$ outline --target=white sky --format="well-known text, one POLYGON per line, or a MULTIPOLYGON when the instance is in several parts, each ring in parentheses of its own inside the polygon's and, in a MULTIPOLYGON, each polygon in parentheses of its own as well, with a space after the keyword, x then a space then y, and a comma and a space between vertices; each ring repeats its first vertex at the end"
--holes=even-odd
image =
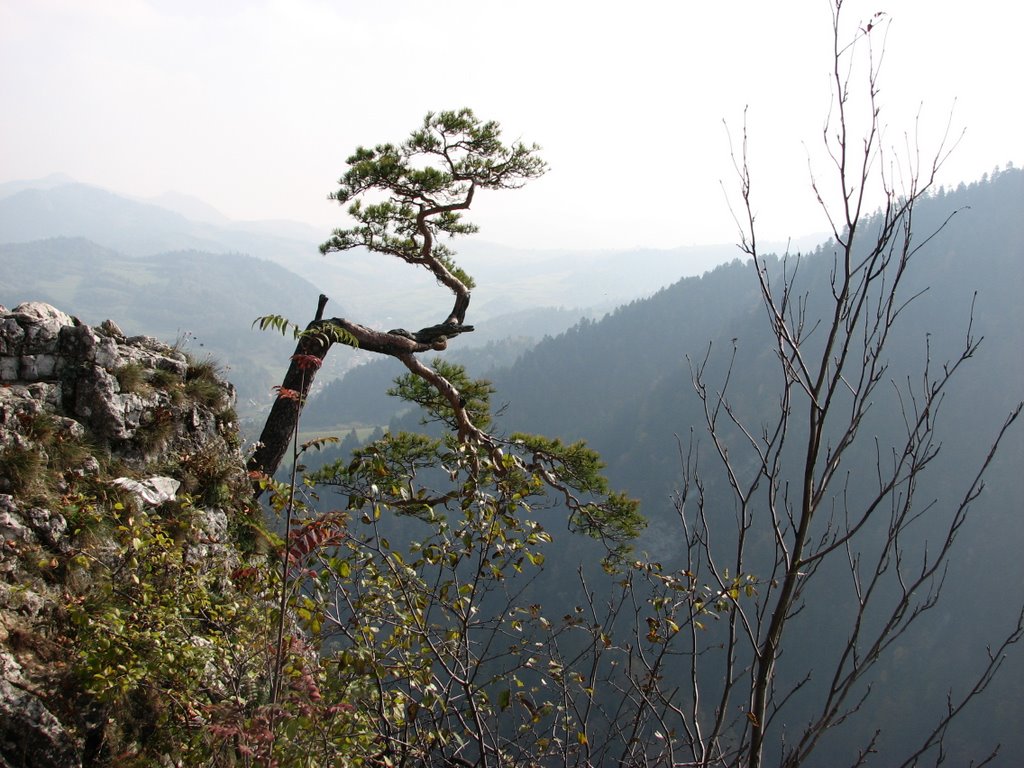
MULTIPOLYGON (((200 197, 234 219, 295 219, 329 229, 344 222, 340 208, 324 200, 356 145, 402 140, 427 111, 471 106, 479 117, 501 121, 508 137, 541 144, 552 171, 523 190, 479 195, 470 218, 481 225, 480 240, 525 247, 659 247, 735 241, 735 230, 720 182, 734 189, 724 118, 738 136, 746 104, 761 239, 778 240, 826 230, 808 187, 808 155, 824 175, 819 148, 828 103, 831 41, 829 0, 624 1, 515 0, 0 0, 0 181, 35 178, 58 172, 125 194, 152 197, 170 189, 200 197)), ((953 126, 967 133, 941 176, 945 184, 974 180, 997 165, 1022 164, 1020 33, 1024 6, 1003 0, 847 0, 846 21, 851 28, 883 9, 891 20, 881 87, 887 145, 901 143, 922 103, 922 145, 932 148, 953 113, 953 126)))

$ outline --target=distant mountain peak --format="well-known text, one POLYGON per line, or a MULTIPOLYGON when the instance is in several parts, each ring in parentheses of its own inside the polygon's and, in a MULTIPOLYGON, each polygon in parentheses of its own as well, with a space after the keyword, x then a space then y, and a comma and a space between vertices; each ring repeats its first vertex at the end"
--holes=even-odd
POLYGON ((191 195, 171 190, 165 192, 158 196, 138 199, 142 202, 149 203, 181 215, 190 220, 200 222, 222 225, 231 223, 230 219, 216 208, 204 201, 191 195))
POLYGON ((65 173, 53 173, 41 178, 35 179, 14 180, 0 183, 0 199, 31 189, 49 189, 79 183, 75 179, 65 173))

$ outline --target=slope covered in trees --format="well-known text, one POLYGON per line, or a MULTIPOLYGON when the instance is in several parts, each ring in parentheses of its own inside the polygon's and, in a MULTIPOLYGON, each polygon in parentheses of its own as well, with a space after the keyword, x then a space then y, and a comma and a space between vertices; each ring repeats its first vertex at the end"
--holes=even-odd
MULTIPOLYGON (((685 279, 648 299, 623 307, 599 321, 583 323, 557 338, 545 340, 511 368, 493 373, 497 401, 508 404, 503 418, 532 430, 539 426, 566 439, 586 439, 607 460, 609 479, 640 499, 649 525, 636 547, 669 567, 685 567, 685 542, 675 498, 684 484, 687 458, 701 453, 705 472, 712 444, 701 428, 706 416, 693 379, 698 370, 713 393, 729 379, 729 406, 754 425, 770 425, 781 404, 771 376, 779 361, 758 291, 757 273, 752 264, 734 261, 698 278, 685 279)), ((905 420, 896 388, 920 381, 928 364, 934 376, 970 334, 982 343, 966 362, 965 374, 945 389, 934 443, 940 448, 918 491, 941 509, 955 502, 979 465, 984 450, 1022 394, 1024 359, 1020 353, 1024 318, 1019 297, 1024 287, 1024 229, 1018 212, 1024 208, 1024 172, 1008 169, 984 180, 923 197, 914 213, 914 230, 922 235, 940 230, 914 258, 900 291, 901 301, 913 297, 887 343, 885 379, 860 426, 866 438, 846 457, 850 499, 859 497, 877 474, 878 448, 896 444, 905 420)), ((1024 532, 1018 512, 1024 488, 1019 469, 1024 463, 1024 444, 1019 430, 1009 434, 972 510, 973 524, 958 531, 958 554, 948 567, 944 610, 930 630, 904 634, 895 660, 879 673, 899 682, 898 690, 868 704, 860 728, 847 728, 836 748, 868 738, 871 728, 897 717, 909 735, 926 728, 919 703, 943 698, 950 687, 962 689, 977 665, 962 660, 984 658, 984 633, 1004 630, 1016 590, 978 590, 978 584, 1020 584, 1024 570, 1014 551, 1024 532)), ((976 754, 984 740, 1004 742, 1007 755, 1024 748, 1011 724, 1023 714, 1014 688, 1024 683, 1024 665, 1014 657, 982 703, 975 704, 959 737, 967 754, 976 754)), ((842 571, 823 577, 806 599, 805 631, 790 638, 785 659, 822 660, 822 649, 846 634, 854 617, 839 599, 842 571)), ((812 254, 767 262, 775 282, 799 265, 801 311, 808 330, 824 322, 835 263, 836 243, 825 243, 812 254)), ((725 538, 736 508, 723 478, 708 476, 700 489, 725 538)), ((939 530, 933 522, 915 531, 912 551, 919 553, 926 540, 934 547, 939 530)), ((762 551, 749 565, 753 573, 765 567, 762 551)), ((798 458, 799 438, 782 455, 798 458)), ((739 451, 735 433, 728 444, 739 451)))
MULTIPOLYGON (((507 402, 507 417, 531 429, 543 424, 554 434, 588 438, 609 463, 612 472, 656 508, 674 489, 679 466, 675 436, 685 439, 691 426, 700 421, 690 379, 690 364, 704 358, 710 345, 715 354, 727 356, 735 345, 743 363, 745 396, 769 409, 774 405, 767 393, 759 392, 758 366, 770 362, 769 336, 763 320, 753 267, 737 259, 699 277, 684 279, 646 300, 638 300, 594 322, 584 322, 558 337, 545 340, 511 367, 491 374, 501 402, 507 402)), ((1024 314, 1019 297, 1024 289, 1024 225, 1018 212, 1024 207, 1024 171, 1006 170, 991 178, 939 193, 922 201, 914 224, 923 232, 933 230, 955 211, 954 219, 925 249, 910 276, 918 290, 928 289, 910 309, 891 358, 908 369, 921 360, 926 338, 946 346, 932 351, 937 359, 965 334, 974 302, 974 334, 985 337, 975 366, 985 371, 971 382, 969 395, 959 394, 960 405, 976 422, 1004 412, 1024 379, 1024 360, 1019 353, 1024 314)), ((827 243, 802 259, 812 300, 826 284, 832 264, 832 248, 827 243)))

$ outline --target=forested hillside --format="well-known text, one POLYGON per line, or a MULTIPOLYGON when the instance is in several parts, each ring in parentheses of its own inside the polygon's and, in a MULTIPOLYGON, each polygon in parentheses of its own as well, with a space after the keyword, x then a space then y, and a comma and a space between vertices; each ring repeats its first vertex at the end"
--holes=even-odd
MULTIPOLYGON (((687 551, 677 502, 685 481, 697 483, 714 532, 726 543, 737 509, 726 477, 715 471, 715 450, 694 381, 697 372, 713 396, 728 384, 728 408, 755 431, 770 424, 782 405, 777 381, 778 353, 752 264, 736 260, 698 278, 687 278, 653 296, 541 343, 514 366, 492 374, 498 401, 507 405, 501 421, 528 430, 544 429, 567 440, 586 439, 607 461, 610 481, 640 498, 649 525, 636 547, 669 568, 687 568, 687 551)), ((981 343, 937 404, 936 457, 918 479, 917 493, 939 513, 935 521, 915 530, 911 551, 921 556, 941 538, 941 521, 969 487, 988 447, 1024 390, 1024 314, 1019 297, 1024 289, 1024 172, 1009 169, 981 181, 923 198, 914 214, 915 242, 922 244, 900 289, 901 315, 887 346, 883 380, 861 426, 862 441, 846 457, 846 501, 862 498, 888 460, 913 407, 900 390, 936 378, 970 336, 981 343)), ((851 750, 890 720, 901 722, 904 732, 881 739, 880 748, 891 748, 928 727, 919 703, 944 699, 949 689, 961 691, 984 657, 986 638, 1005 630, 1014 615, 998 585, 1024 582, 1024 567, 1015 553, 1024 535, 1020 501, 1024 496, 1024 434, 1010 432, 971 511, 971 524, 958 531, 957 551, 946 576, 943 607, 928 629, 904 634, 895 657, 879 674, 897 689, 865 704, 864 717, 842 732, 830 749, 851 750)), ((850 576, 841 569, 820 573, 780 666, 793 672, 823 666, 826 648, 848 633, 856 614, 841 598, 850 576)), ((1024 714, 1018 692, 1024 684, 1024 664, 1017 654, 1007 662, 983 701, 975 703, 957 736, 961 758, 1001 739, 1007 755, 1024 753, 1017 723, 1024 714)), ((836 245, 827 242, 812 253, 768 261, 775 285, 796 272, 795 288, 806 329, 825 324, 836 245)), ((730 427, 725 444, 741 474, 750 469, 742 436, 730 427)), ((797 432, 782 455, 796 460, 807 435, 797 432)), ((748 568, 755 573, 769 568, 755 548, 748 568)), ((549 563, 550 570, 571 576, 572 564, 549 563)), ((784 477, 795 485, 800 477, 798 463, 784 477)), ((792 717, 800 718, 802 696, 794 697, 792 717)), ((802 695, 817 690, 813 677, 802 695)), ((811 345, 823 341, 810 332, 811 345)))
MULTIPOLYGON (((908 421, 925 403, 907 398, 916 388, 933 386, 969 347, 963 366, 927 407, 929 459, 914 476, 914 492, 923 514, 900 545, 900 560, 927 563, 968 494, 969 524, 955 525, 956 552, 944 570, 942 607, 924 609, 927 619, 899 634, 894 651, 862 684, 885 689, 867 698, 857 717, 830 733, 820 757, 855 754, 880 729, 874 745, 881 753, 900 753, 934 726, 935 704, 969 691, 983 668, 988 647, 1010 629, 1024 568, 1016 554, 1024 529, 1019 513, 1024 491, 1024 436, 1018 428, 1007 433, 980 489, 969 490, 990 446, 1024 391, 1024 311, 1018 298, 1024 290, 1024 172, 1008 169, 976 182, 922 196, 913 212, 910 261, 895 298, 897 319, 886 342, 879 383, 858 427, 859 440, 845 454, 843 490, 834 499, 828 526, 847 508, 870 502, 871 488, 896 459, 908 421)), ((699 277, 684 279, 652 296, 541 342, 511 366, 490 372, 501 426, 586 441, 603 455, 612 484, 639 498, 649 525, 636 542, 636 552, 674 573, 694 569, 680 494, 699 492, 710 533, 729 549, 738 508, 727 476, 716 470, 715 448, 696 380, 713 396, 727 387, 730 415, 751 428, 755 445, 782 408, 777 340, 772 333, 754 265, 737 259, 699 277)), ((791 680, 810 675, 788 703, 791 722, 809 721, 835 652, 859 620, 856 604, 850 602, 850 573, 841 561, 823 567, 805 592, 779 664, 779 674, 791 680)), ((1002 743, 1002 756, 1024 752, 1024 741, 1015 725, 1024 714, 1018 693, 1024 682, 1021 654, 1009 653, 982 697, 967 707, 946 748, 960 762, 1002 743)), ((811 355, 824 341, 816 330, 827 325, 839 246, 830 240, 810 253, 768 257, 764 263, 768 281, 777 287, 788 277, 811 355)), ((612 600, 617 588, 594 567, 601 547, 572 537, 553 550, 525 594, 556 614, 579 605, 583 583, 612 600)), ((798 427, 781 453, 780 489, 798 485, 804 433, 798 427)), ((740 477, 753 469, 742 434, 719 423, 719 436, 740 477)), ((359 404, 363 386, 380 393, 385 368, 378 363, 333 392, 359 404)), ((755 582, 771 571, 770 548, 753 538, 745 565, 755 582)), ((854 563, 888 538, 884 521, 864 528, 861 548, 850 552, 854 563)), ((415 533, 401 518, 380 521, 382 535, 402 543, 415 533)), ((664 686, 689 686, 688 663, 666 665, 664 686)), ((899 593, 899 582, 882 581, 880 602, 890 604, 899 593)), ((421 429, 414 411, 392 423, 392 429, 421 429)), ((330 418, 330 397, 310 407, 317 420, 330 418)), ((864 242, 870 244, 881 217, 863 222, 864 242)))
MULTIPOLYGON (((529 429, 543 428, 568 439, 584 437, 602 453, 614 477, 645 499, 649 516, 664 507, 677 481, 679 461, 676 438, 687 441, 691 427, 703 422, 689 373, 710 351, 712 363, 725 364, 736 347, 738 380, 732 384, 754 409, 775 407, 771 391, 764 390, 765 369, 774 359, 753 266, 738 259, 701 276, 682 280, 646 300, 636 301, 595 322, 584 322, 558 337, 545 340, 511 367, 492 374, 499 402, 507 403, 506 420, 529 429)), ((947 408, 968 421, 957 425, 957 434, 973 423, 979 441, 1020 393, 1024 364, 1020 349, 1024 312, 1019 297, 1024 290, 1024 172, 1008 169, 991 179, 939 193, 921 202, 913 227, 923 239, 953 213, 953 219, 929 242, 914 265, 906 296, 926 290, 911 306, 891 354, 892 376, 897 380, 921 364, 929 338, 935 363, 945 359, 967 331, 974 302, 973 332, 984 339, 971 371, 970 381, 947 408)), ((813 303, 827 287, 833 249, 828 243, 800 257, 801 283, 813 303)))

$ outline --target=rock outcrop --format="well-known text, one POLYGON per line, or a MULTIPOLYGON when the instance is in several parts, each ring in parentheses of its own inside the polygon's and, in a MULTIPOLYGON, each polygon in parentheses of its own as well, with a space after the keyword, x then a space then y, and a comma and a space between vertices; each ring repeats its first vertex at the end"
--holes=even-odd
MULTIPOLYGON (((214 410, 233 406, 234 390, 228 382, 217 382, 221 389, 212 399, 190 403, 186 413, 176 400, 172 383, 188 384, 191 367, 185 354, 146 336, 127 337, 109 320, 94 329, 47 304, 35 302, 21 304, 10 312, 0 307, 0 381, 10 393, 4 400, 27 400, 61 413, 82 425, 94 436, 121 453, 136 451, 135 458, 145 458, 149 451, 139 451, 138 432, 163 419, 176 427, 175 441, 203 442, 217 434, 214 410), (141 372, 158 373, 156 385, 138 381, 126 383, 127 377, 137 378, 141 372)), ((38 407, 24 402, 24 407, 38 407)))
POLYGON ((241 557, 230 533, 232 519, 249 488, 238 446, 231 385, 219 379, 213 363, 192 361, 186 354, 148 337, 126 337, 111 320, 92 328, 48 304, 24 303, 11 310, 0 307, 0 768, 77 766, 110 763, 113 746, 109 714, 80 678, 75 622, 90 623, 92 579, 116 580, 136 578, 110 564, 144 534, 129 532, 128 546, 118 544, 117 537, 143 520, 153 531, 158 523, 169 564, 202 562, 229 589, 229 574, 241 557), (179 559, 170 550, 178 540, 185 554, 179 559), (162 522, 173 515, 176 528, 162 522))

